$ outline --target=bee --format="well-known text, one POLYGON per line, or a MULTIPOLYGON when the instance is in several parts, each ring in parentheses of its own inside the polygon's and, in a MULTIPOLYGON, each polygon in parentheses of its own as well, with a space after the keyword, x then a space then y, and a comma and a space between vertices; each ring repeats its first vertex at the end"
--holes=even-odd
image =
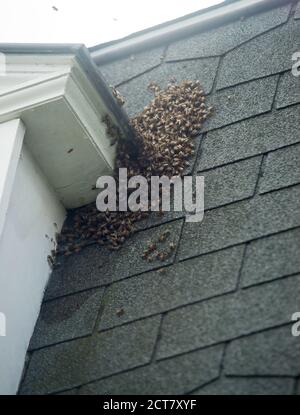
POLYGON ((148 256, 147 259, 148 262, 153 262, 155 258, 152 256, 148 256))
POLYGON ((47 261, 51 269, 52 267, 53 269, 54 263, 55 262, 53 257, 50 255, 47 256, 47 261))
POLYGON ((161 261, 163 261, 165 258, 165 254, 162 252, 158 252, 156 256, 157 259, 161 261))
POLYGON ((119 308, 121 309, 116 310, 116 315, 119 317, 123 316, 125 313, 124 309, 123 308, 119 308))
POLYGON ((159 239, 160 243, 161 242, 167 241, 166 240, 170 235, 170 231, 167 230, 165 231, 160 235, 158 239, 159 239))
POLYGON ((152 251, 156 250, 156 245, 154 243, 150 243, 148 247, 148 252, 154 252, 152 251))
POLYGON ((169 245, 170 250, 173 251, 174 251, 176 246, 174 242, 171 242, 169 245))

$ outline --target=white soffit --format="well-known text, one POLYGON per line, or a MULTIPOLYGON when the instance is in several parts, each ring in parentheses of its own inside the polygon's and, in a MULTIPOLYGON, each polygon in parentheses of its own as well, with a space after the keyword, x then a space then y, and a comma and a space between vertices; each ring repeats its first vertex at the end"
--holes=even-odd
POLYGON ((101 121, 104 115, 109 114, 115 122, 119 123, 118 117, 112 109, 111 103, 108 104, 90 80, 75 53, 58 54, 28 53, 15 53, 5 53, 5 72, 2 71, 0 78, 0 122, 21 118, 26 127, 25 142, 66 208, 72 208, 84 205, 96 199, 97 192, 93 189, 98 177, 105 174, 113 174, 116 144, 112 145, 111 139, 106 132, 106 125, 101 121))

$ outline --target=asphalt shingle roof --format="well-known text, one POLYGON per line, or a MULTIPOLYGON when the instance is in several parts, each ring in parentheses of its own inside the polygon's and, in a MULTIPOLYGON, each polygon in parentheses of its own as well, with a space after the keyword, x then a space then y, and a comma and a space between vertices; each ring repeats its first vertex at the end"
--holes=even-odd
POLYGON ((24 394, 151 394, 292 394, 300 391, 300 341, 291 335, 291 315, 299 310, 300 286, 300 79, 291 75, 292 53, 300 48, 300 6, 294 3, 231 23, 216 29, 104 65, 100 68, 110 84, 115 84, 126 99, 125 108, 131 116, 142 110, 152 96, 146 86, 152 80, 164 87, 173 75, 176 79, 199 79, 216 111, 197 140, 198 147, 191 172, 205 175, 205 213, 203 222, 190 224, 184 221, 184 213, 169 213, 163 217, 153 216, 139 224, 138 230, 119 251, 112 252, 92 244, 77 255, 69 257, 53 272, 29 350, 29 361, 20 392, 24 394), (140 258, 147 241, 155 239, 165 229, 170 230, 170 239, 177 245, 174 254, 163 263, 156 261, 149 263, 140 258))

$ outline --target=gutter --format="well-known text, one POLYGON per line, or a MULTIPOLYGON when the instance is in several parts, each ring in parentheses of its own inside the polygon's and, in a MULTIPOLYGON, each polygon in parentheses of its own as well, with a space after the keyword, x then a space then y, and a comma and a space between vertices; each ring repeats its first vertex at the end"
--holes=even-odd
POLYGON ((219 26, 247 15, 254 14, 260 12, 286 4, 291 3, 291 0, 239 0, 228 4, 228 2, 212 7, 207 10, 194 13, 178 19, 162 24, 115 41, 95 46, 89 49, 92 57, 97 65, 109 62, 131 54, 175 41, 180 38, 187 37, 199 32, 219 26))

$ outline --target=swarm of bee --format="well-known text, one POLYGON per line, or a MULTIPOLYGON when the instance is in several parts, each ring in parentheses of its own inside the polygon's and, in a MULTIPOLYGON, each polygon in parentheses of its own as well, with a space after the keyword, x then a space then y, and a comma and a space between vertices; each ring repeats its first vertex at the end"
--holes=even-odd
POLYGON ((162 233, 158 237, 157 241, 151 242, 149 243, 147 247, 144 251, 141 257, 149 262, 151 262, 155 260, 164 261, 169 258, 172 254, 176 247, 176 246, 174 242, 170 242, 167 246, 164 247, 164 249, 160 249, 160 245, 165 243, 170 236, 170 232, 171 231, 167 230, 162 233))
POLYGON ((114 86, 110 85, 110 86, 112 93, 116 100, 119 105, 122 106, 125 104, 125 100, 123 96, 120 93, 114 86))
POLYGON ((120 135, 120 130, 118 126, 114 123, 113 122, 111 118, 107 113, 102 119, 102 121, 106 126, 106 130, 107 134, 110 139, 110 145, 114 145, 118 140, 120 135))
MULTIPOLYGON (((147 87, 154 93, 154 97, 141 113, 132 118, 130 122, 136 133, 138 150, 138 156, 133 159, 128 150, 125 140, 118 140, 115 176, 118 183, 118 169, 125 166, 128 170, 128 178, 137 175, 143 175, 150 183, 151 175, 165 175, 169 177, 182 175, 189 164, 189 159, 194 153, 194 147, 193 138, 199 135, 204 122, 212 112, 212 107, 207 107, 205 103, 205 95, 199 81, 185 81, 177 84, 173 81, 165 90, 161 90, 157 84, 152 83, 147 87)), ((66 256, 78 252, 85 246, 94 243, 106 246, 113 250, 118 250, 125 241, 134 230, 134 223, 148 216, 149 212, 99 212, 94 203, 85 207, 76 210, 72 223, 64 227, 61 234, 57 236, 58 247, 56 254, 66 256)), ((153 256, 155 249, 151 246, 143 256, 147 260, 153 256)), ((164 260, 169 254, 159 256, 158 260, 164 260)), ((171 242, 169 249, 170 253, 175 248, 171 242)))

